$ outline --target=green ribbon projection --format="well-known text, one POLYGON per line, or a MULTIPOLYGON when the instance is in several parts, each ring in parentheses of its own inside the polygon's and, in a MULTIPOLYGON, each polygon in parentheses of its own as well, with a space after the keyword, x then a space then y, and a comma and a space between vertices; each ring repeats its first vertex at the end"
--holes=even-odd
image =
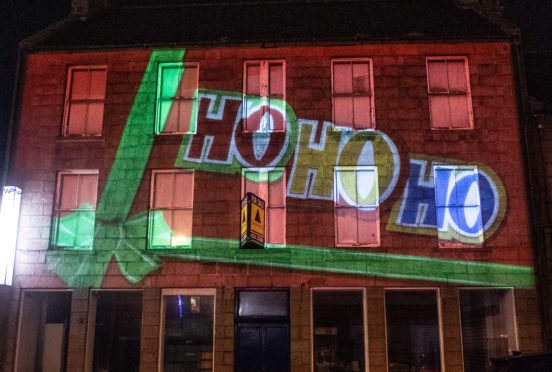
MULTIPOLYGON (((47 257, 47 266, 70 287, 100 287, 109 265, 114 258, 121 272, 129 281, 136 283, 160 266, 160 256, 179 258, 187 260, 247 264, 279 268, 291 268, 305 270, 462 284, 493 286, 531 287, 534 285, 532 268, 524 266, 380 253, 373 253, 331 248, 324 248, 292 245, 272 246, 263 250, 240 250, 238 240, 192 237, 192 249, 160 250, 145 250, 149 212, 141 212, 128 218, 128 215, 145 171, 154 140, 155 93, 158 63, 179 61, 183 60, 185 50, 153 51, 129 116, 104 191, 99 201, 96 213, 93 251, 72 248, 49 251, 47 257)), ((167 87, 175 93, 181 80, 175 79, 167 87)), ((160 124, 165 122, 168 111, 160 112, 160 124)))

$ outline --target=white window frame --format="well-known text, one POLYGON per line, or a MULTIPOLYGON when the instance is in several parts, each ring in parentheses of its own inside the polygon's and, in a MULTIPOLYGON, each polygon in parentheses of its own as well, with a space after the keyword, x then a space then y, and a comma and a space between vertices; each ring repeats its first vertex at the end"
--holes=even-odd
POLYGON ((333 192, 334 198, 334 230, 336 247, 379 247, 381 243, 381 226, 379 197, 380 199, 379 190, 379 175, 377 166, 334 166, 334 188, 333 192), (377 209, 377 221, 376 223, 377 243, 359 243, 358 240, 359 221, 358 214, 358 206, 350 206, 346 207, 342 206, 338 206, 338 200, 339 196, 338 191, 338 171, 358 171, 361 170, 373 170, 375 173, 375 177, 377 197, 377 205, 373 206, 377 209), (356 220, 357 224, 357 236, 356 243, 351 244, 345 243, 339 243, 338 238, 338 224, 337 209, 339 208, 353 208, 357 209, 357 216, 356 220))
POLYGON ((472 99, 470 79, 469 64, 468 58, 465 56, 426 56, 426 77, 427 81, 428 103, 430 118, 430 130, 473 130, 474 128, 474 120, 472 99), (452 121, 448 128, 444 127, 437 127, 433 125, 433 120, 431 112, 431 96, 440 96, 438 95, 445 96, 457 95, 466 96, 468 104, 468 117, 469 127, 452 127, 452 121), (458 91, 432 92, 430 88, 430 81, 429 65, 430 61, 441 61, 446 63, 448 61, 463 61, 465 70, 466 88, 465 92, 458 91))
MULTIPOLYGON (((68 67, 66 86, 64 104, 64 108, 62 132, 62 137, 97 137, 102 136, 103 130, 103 118, 105 115, 105 104, 106 92, 104 90, 103 99, 93 99, 89 98, 80 100, 72 100, 71 97, 73 85, 73 73, 76 71, 83 71, 104 70, 106 76, 105 81, 106 91, 107 89, 107 76, 108 70, 107 65, 77 65, 68 67), (78 134, 70 133, 68 131, 69 120, 71 108, 71 103, 75 101, 85 103, 87 107, 87 112, 90 103, 100 103, 104 106, 103 109, 102 121, 100 124, 100 129, 99 133, 94 133, 90 134, 82 133, 78 134)), ((82 127, 86 129, 86 121, 82 127)))
POLYGON ((155 124, 155 135, 172 135, 195 134, 197 130, 198 96, 200 65, 196 62, 161 62, 158 67, 156 101, 155 124), (178 130, 173 132, 165 131, 160 129, 161 102, 165 101, 175 102, 187 100, 192 101, 192 110, 190 120, 190 130, 186 131, 182 131, 178 130), (162 94, 163 89, 162 72, 165 67, 180 67, 180 74, 179 83, 175 97, 163 97, 162 94), (190 96, 183 97, 179 96, 178 90, 182 81, 182 74, 189 67, 196 68, 197 72, 194 94, 190 96))
MULTIPOLYGON (((287 209, 287 182, 285 168, 281 167, 276 167, 274 168, 242 168, 241 198, 245 197, 246 189, 245 191, 246 183, 246 173, 259 173, 263 172, 268 173, 276 171, 278 172, 282 172, 283 181, 283 190, 284 194, 283 197, 284 205, 280 207, 274 207, 275 208, 279 208, 284 210, 284 219, 282 223, 283 235, 284 239, 283 243, 271 243, 271 238, 269 234, 270 218, 270 209, 274 208, 270 206, 270 200, 265 200, 265 246, 273 244, 282 245, 286 245, 286 231, 287 209)), ((269 193, 270 188, 266 191, 269 193)), ((270 199, 270 193, 269 196, 270 199)))
MULTIPOLYGON (((193 217, 194 203, 195 181, 195 174, 194 170, 186 169, 153 169, 151 173, 150 188, 150 195, 148 209, 148 226, 147 249, 151 249, 153 250, 166 248, 171 249, 191 248, 192 244, 193 234, 190 238, 190 244, 163 246, 152 246, 152 229, 153 225, 152 220, 152 213, 155 211, 172 210, 191 210, 192 215, 191 224, 191 230, 193 233, 193 217), (154 201, 156 188, 155 187, 155 175, 158 174, 180 174, 179 173, 192 174, 191 197, 191 207, 189 208, 182 207, 176 208, 174 206, 170 208, 154 208, 154 201)), ((177 191, 173 189, 173 193, 177 191)), ((171 239, 172 241, 172 234, 171 239)))
POLYGON ((165 302, 164 300, 165 296, 174 296, 178 295, 195 296, 213 296, 213 328, 212 330, 213 334, 212 357, 212 371, 215 371, 216 352, 215 354, 216 346, 216 329, 217 325, 216 321, 217 317, 217 292, 215 288, 190 288, 188 289, 162 289, 161 294, 160 319, 159 326, 159 343, 158 348, 159 352, 158 361, 158 371, 163 371, 164 357, 164 347, 165 325, 165 302))
POLYGON ((437 311, 438 320, 439 346, 441 371, 446 371, 445 358, 445 352, 442 309, 442 301, 439 287, 385 287, 384 292, 383 301, 385 337, 385 345, 386 369, 389 365, 388 355, 389 357, 388 340, 388 330, 387 313, 386 292, 391 291, 399 292, 400 291, 407 292, 422 291, 433 291, 436 293, 437 311))
MULTIPOLYGON (((433 167, 432 172, 435 194, 435 212, 438 217, 438 208, 448 208, 452 207, 459 208, 465 207, 465 205, 459 205, 455 206, 447 205, 439 205, 437 199, 437 186, 436 181, 437 177, 436 174, 439 169, 446 169, 455 171, 460 170, 472 170, 479 178, 479 169, 477 165, 461 165, 439 164, 434 164, 433 167)), ((482 215, 481 217, 482 231, 478 238, 479 242, 470 243, 453 240, 448 241, 444 239, 442 241, 439 237, 438 225, 437 230, 438 243, 440 248, 472 248, 479 249, 484 246, 484 228, 482 219, 482 215)), ((479 183, 478 181, 478 190, 479 202, 478 206, 480 210, 480 213, 482 213, 481 197, 479 183)))
MULTIPOLYGON (((331 84, 332 106, 332 121, 334 130, 354 131, 355 130, 372 130, 376 129, 375 104, 375 89, 374 85, 373 62, 372 58, 335 58, 331 60, 331 84), (337 94, 335 92, 335 86, 334 65, 340 63, 346 63, 353 64, 361 62, 369 63, 368 64, 369 69, 370 93, 363 93, 337 94), (349 97, 353 98, 355 95, 360 96, 365 96, 370 97, 370 102, 371 106, 369 115, 370 119, 370 126, 366 128, 356 128, 354 125, 354 119, 351 127, 341 126, 336 123, 335 110, 336 108, 335 97, 349 97)), ((353 105, 352 117, 354 118, 354 107, 353 105)))
POLYGON ((314 357, 315 359, 314 350, 314 303, 313 298, 314 292, 362 292, 362 304, 364 344, 364 354, 365 368, 364 372, 369 370, 368 336, 368 325, 366 289, 365 287, 310 287, 310 329, 311 330, 310 337, 310 353, 311 371, 314 371, 314 357))
MULTIPOLYGON (((256 131, 247 130, 247 123, 246 125, 247 116, 246 97, 248 96, 247 91, 247 84, 248 80, 247 69, 248 65, 253 65, 258 64, 260 69, 259 85, 259 97, 262 99, 271 99, 269 92, 270 91, 269 84, 270 81, 269 70, 271 64, 281 64, 283 72, 282 80, 282 88, 283 92, 282 97, 275 97, 275 99, 283 101, 285 105, 286 99, 286 61, 283 59, 264 59, 262 60, 245 60, 243 64, 243 90, 242 109, 243 127, 242 129, 244 133, 251 133, 256 131)), ((285 118, 286 114, 284 111, 284 128, 281 130, 273 130, 275 129, 264 130, 260 129, 259 132, 270 133, 282 133, 286 131, 286 122, 285 118)))
MULTIPOLYGON (((54 220, 59 218, 58 216, 62 213, 66 212, 70 213, 71 212, 90 211, 90 209, 63 209, 58 206, 61 202, 62 190, 62 178, 66 175, 75 175, 79 176, 90 175, 94 175, 98 176, 96 184, 96 204, 93 209, 95 217, 98 200, 99 175, 99 171, 96 169, 76 169, 74 170, 62 170, 57 172, 56 179, 56 189, 53 214, 54 220)), ((59 247, 55 245, 57 238, 57 226, 55 226, 53 221, 52 226, 52 235, 56 234, 56 236, 51 236, 50 245, 55 248, 64 249, 64 247, 59 247)), ((81 249, 88 250, 92 249, 93 241, 90 246, 72 247, 72 249, 81 249)))

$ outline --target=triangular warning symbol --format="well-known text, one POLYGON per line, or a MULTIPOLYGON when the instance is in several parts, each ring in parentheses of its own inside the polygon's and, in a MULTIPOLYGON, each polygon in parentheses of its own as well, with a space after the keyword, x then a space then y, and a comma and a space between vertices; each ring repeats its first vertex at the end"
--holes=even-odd
POLYGON ((255 220, 256 222, 261 223, 260 214, 259 215, 259 210, 256 211, 255 220))

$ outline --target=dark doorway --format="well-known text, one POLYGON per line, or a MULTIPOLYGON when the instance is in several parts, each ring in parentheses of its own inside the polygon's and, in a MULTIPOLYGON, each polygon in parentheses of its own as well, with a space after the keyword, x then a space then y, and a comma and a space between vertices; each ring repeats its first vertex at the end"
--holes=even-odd
POLYGON ((290 372, 290 335, 289 312, 289 290, 238 290, 236 294, 235 359, 235 372, 290 372))

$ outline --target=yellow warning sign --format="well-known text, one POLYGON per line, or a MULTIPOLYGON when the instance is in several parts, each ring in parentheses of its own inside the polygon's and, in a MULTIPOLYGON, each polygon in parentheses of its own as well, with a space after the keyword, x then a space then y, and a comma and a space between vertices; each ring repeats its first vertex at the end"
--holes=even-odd
POLYGON ((248 223, 247 216, 247 207, 248 207, 247 203, 245 203, 242 205, 241 212, 241 236, 245 235, 247 232, 247 227, 248 223))
POLYGON ((254 203, 251 203, 251 232, 259 236, 260 237, 264 238, 265 226, 265 217, 264 215, 265 211, 258 205, 254 203))

